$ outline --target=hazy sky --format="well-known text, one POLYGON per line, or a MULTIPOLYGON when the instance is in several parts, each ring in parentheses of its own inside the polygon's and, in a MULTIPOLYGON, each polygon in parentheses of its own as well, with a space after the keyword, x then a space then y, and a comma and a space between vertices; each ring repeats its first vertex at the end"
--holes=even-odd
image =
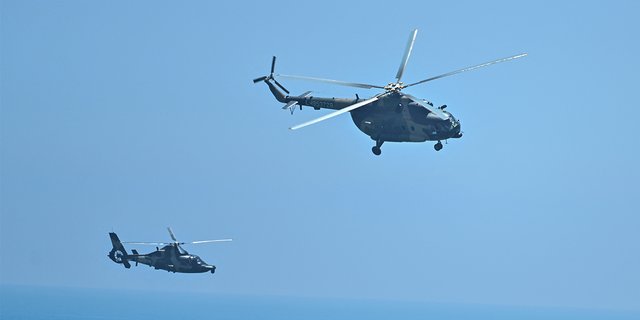
MULTIPOLYGON (((526 1, 407 1, 403 2, 295 1, 107 1, 4 1, 1 5, 1 231, 0 284, 128 288, 244 294, 431 301, 436 302, 627 309, 640 310, 640 145, 638 141, 640 50, 640 2, 526 1), (290 117, 263 83, 253 84, 251 79, 268 74, 272 55, 279 57, 275 72, 383 85, 393 81, 411 29, 419 30, 403 79, 407 83, 527 51, 529 56, 412 87, 406 92, 442 105, 460 119, 464 136, 434 152, 433 143, 385 143, 381 157, 370 153, 374 142, 356 128, 347 114, 293 132, 287 128, 327 113, 306 108, 290 117), (234 237, 234 242, 193 245, 184 247, 218 268, 216 274, 171 274, 144 266, 127 269, 108 260, 110 230, 126 241, 169 241, 168 225, 182 242, 234 237)), ((313 89, 315 96, 371 97, 380 91, 280 80, 294 95, 313 89)), ((128 245, 127 250, 151 251, 156 248, 128 245)))

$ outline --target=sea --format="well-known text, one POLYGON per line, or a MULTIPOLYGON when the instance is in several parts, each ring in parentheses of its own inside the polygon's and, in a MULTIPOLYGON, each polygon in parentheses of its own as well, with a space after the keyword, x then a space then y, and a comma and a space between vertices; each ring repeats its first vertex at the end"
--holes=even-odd
POLYGON ((336 320, 343 319, 506 319, 587 319, 591 320, 600 319, 640 319, 640 311, 530 307, 460 304, 375 300, 338 299, 268 296, 236 295, 139 290, 100 289, 78 288, 0 285, 0 319, 53 319, 151 319, 225 319, 234 320, 257 319, 263 320, 278 319, 336 320))

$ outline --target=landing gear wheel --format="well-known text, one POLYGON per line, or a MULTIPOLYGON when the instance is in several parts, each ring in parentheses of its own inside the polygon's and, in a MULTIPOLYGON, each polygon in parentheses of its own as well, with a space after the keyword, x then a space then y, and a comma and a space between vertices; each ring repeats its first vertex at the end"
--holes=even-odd
POLYGON ((434 145, 434 149, 437 151, 440 151, 443 147, 442 143, 439 140, 438 143, 434 145))
POLYGON ((376 141, 376 145, 372 148, 372 152, 377 156, 379 156, 381 153, 381 149, 379 148, 383 145, 384 141, 384 140, 379 139, 377 140, 376 141))

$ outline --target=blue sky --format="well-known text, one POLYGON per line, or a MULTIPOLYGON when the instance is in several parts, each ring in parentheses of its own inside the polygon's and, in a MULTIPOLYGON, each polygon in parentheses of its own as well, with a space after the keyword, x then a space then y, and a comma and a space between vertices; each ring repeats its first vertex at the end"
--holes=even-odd
MULTIPOLYGON (((639 59, 637 2, 584 3, 576 1, 515 3, 511 1, 301 2, 116 1, 106 2, 64 1, 53 2, 3 1, 1 13, 1 164, 0 284, 132 288, 242 294, 640 310, 640 255, 639 144, 637 139, 639 59), (406 93, 443 105, 461 121, 465 135, 435 152, 431 143, 385 143, 381 157, 371 155, 372 140, 358 131, 347 114, 293 132, 287 128, 327 113, 306 109, 291 116, 271 95, 267 87, 250 80, 268 74, 272 55, 279 57, 275 72, 383 85, 393 80, 411 29, 420 30, 402 80, 407 83, 523 52, 529 56, 412 87, 406 93), (167 225, 181 241, 234 238, 234 242, 198 245, 185 248, 218 267, 216 275, 173 275, 143 266, 126 270, 108 260, 109 230, 130 241, 168 241, 167 225)), ((281 80, 294 95, 313 89, 315 96, 370 97, 378 91, 281 80)), ((154 247, 128 246, 143 251, 154 247)))

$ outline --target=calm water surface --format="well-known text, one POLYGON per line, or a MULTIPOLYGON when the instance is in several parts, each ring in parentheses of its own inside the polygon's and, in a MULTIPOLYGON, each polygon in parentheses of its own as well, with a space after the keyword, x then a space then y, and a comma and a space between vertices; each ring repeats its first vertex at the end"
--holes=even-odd
POLYGON ((276 319, 333 319, 528 319, 640 319, 640 311, 626 311, 495 306, 389 301, 282 297, 160 292, 137 290, 93 289, 56 287, 0 286, 0 319, 180 319, 259 319, 263 320, 276 319))

